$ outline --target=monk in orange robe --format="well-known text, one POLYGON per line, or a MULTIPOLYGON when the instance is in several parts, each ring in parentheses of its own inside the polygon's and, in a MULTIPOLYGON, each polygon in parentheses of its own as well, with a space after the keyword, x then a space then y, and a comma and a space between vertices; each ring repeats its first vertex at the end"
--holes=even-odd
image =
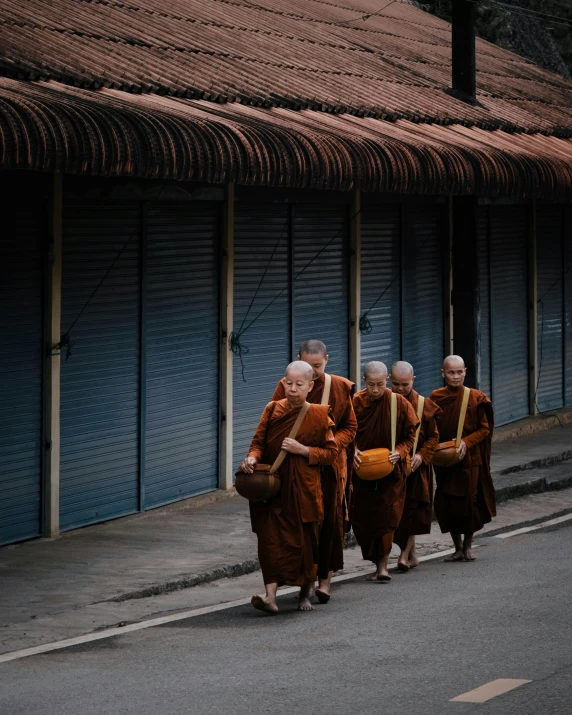
MULTIPOLYGON (((376 572, 368 577, 369 581, 386 582, 391 580, 388 570, 388 562, 395 531, 399 525, 404 507, 406 492, 405 459, 413 447, 418 421, 411 404, 402 395, 397 395, 397 424, 395 449, 389 457, 395 468, 387 477, 374 481, 364 481, 354 474, 353 483, 352 525, 355 537, 361 548, 364 559, 372 561, 376 566, 376 572)), ((364 380, 366 388, 354 396, 354 407, 358 424, 354 465, 357 470, 361 462, 360 456, 363 451, 378 448, 391 449, 391 390, 386 387, 388 372, 384 363, 374 361, 367 364, 364 369, 364 380)))
MULTIPOLYGON (((471 389, 460 445, 457 451, 461 461, 451 467, 445 468, 435 467, 437 486, 435 498, 435 510, 442 533, 450 532, 456 552, 445 561, 474 561, 475 557, 472 551, 473 534, 478 531, 496 515, 495 493, 490 470, 490 457, 494 418, 491 400, 482 392, 471 389)), ((443 410, 436 418, 441 442, 445 442, 456 438, 462 402, 466 368, 462 358, 452 354, 444 360, 442 372, 446 386, 433 392, 430 398, 443 410)))
POLYGON ((277 496, 267 502, 250 502, 252 528, 258 538, 258 552, 266 593, 253 596, 252 605, 259 610, 272 614, 278 611, 276 593, 280 584, 301 585, 298 609, 302 611, 314 610, 309 599, 316 579, 318 559, 318 531, 324 515, 321 482, 321 466, 333 463, 338 455, 328 406, 311 404, 295 438, 290 438, 289 434, 313 386, 312 370, 306 362, 297 361, 288 365, 284 385, 286 399, 270 402, 265 408, 248 453, 241 466, 242 471, 252 473, 257 463, 273 464, 282 450, 288 453, 277 471, 282 485, 277 496))
MULTIPOLYGON (((328 402, 331 409, 330 414, 335 424, 335 439, 338 450, 337 460, 331 465, 323 466, 321 479, 324 508, 324 517, 319 536, 318 586, 315 593, 320 603, 327 603, 330 599, 332 574, 343 568, 343 552, 347 514, 345 495, 349 470, 353 453, 352 447, 357 428, 357 424, 352 403, 356 385, 343 377, 331 375, 331 384, 328 402)), ((324 343, 318 340, 307 340, 300 345, 299 359, 309 364, 312 368, 314 385, 307 397, 307 401, 312 404, 321 404, 324 392, 325 380, 325 371, 329 357, 324 343)), ((278 385, 274 393, 273 400, 279 400, 285 397, 284 378, 278 385)))
MULTIPOLYGON (((429 399, 425 397, 415 452, 411 454, 410 474, 407 478, 405 504, 400 524, 394 535, 394 542, 402 549, 397 565, 399 570, 405 572, 420 565, 416 552, 415 536, 430 533, 433 511, 433 495, 434 491, 432 457, 439 440, 435 417, 441 412, 440 408, 429 399)), ((406 361, 398 361, 392 366, 390 378, 393 392, 403 396, 411 405, 419 419, 419 393, 414 390, 415 377, 413 366, 406 361)))

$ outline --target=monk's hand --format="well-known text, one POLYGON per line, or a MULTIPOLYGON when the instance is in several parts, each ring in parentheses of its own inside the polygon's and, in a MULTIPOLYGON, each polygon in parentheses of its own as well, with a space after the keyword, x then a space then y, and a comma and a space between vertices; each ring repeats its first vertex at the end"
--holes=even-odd
POLYGON ((361 464, 361 459, 360 455, 362 454, 362 451, 356 448, 354 455, 353 462, 353 466, 354 470, 360 469, 359 468, 361 464))
POLYGON ((459 460, 463 460, 467 452, 467 446, 465 442, 461 441, 458 450, 457 448, 457 453, 459 457, 459 460))
POLYGON ((415 454, 411 461, 411 471, 413 472, 417 470, 421 465, 423 460, 422 461, 422 457, 418 454, 415 454))
POLYGON ((253 473, 257 462, 253 457, 246 457, 241 464, 241 471, 248 473, 253 473))
POLYGON ((395 464, 401 460, 401 456, 399 452, 397 451, 393 451, 389 456, 389 461, 393 464, 395 464))
POLYGON ((288 437, 284 439, 282 445, 282 449, 289 453, 294 454, 300 455, 305 457, 309 457, 309 449, 307 446, 303 445, 296 440, 288 437))

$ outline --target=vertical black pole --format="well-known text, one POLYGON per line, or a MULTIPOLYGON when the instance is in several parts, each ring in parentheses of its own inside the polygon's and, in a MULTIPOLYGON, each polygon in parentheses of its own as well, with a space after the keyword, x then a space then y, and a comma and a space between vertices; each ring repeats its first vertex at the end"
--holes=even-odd
POLYGON ((476 101, 476 61, 475 38, 475 2, 471 0, 453 0, 452 5, 452 88, 456 94, 467 101, 476 101))

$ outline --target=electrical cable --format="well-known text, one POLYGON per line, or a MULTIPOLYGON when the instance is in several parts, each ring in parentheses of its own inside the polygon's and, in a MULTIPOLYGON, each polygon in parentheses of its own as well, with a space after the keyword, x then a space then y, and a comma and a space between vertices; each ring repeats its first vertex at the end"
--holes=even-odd
MULTIPOLYGON (((369 13, 366 13, 351 19, 336 22, 332 22, 319 18, 295 17, 296 20, 304 22, 322 22, 331 26, 343 26, 344 24, 362 20, 366 21, 372 17, 379 15, 382 11, 397 1, 398 0, 391 0, 387 2, 377 10, 369 13)), ((245 0, 248 6, 252 7, 273 13, 277 13, 274 9, 261 5, 250 0, 245 0)))
POLYGON ((568 26, 572 26, 572 19, 566 18, 562 16, 549 14, 523 7, 502 2, 499 0, 484 0, 482 4, 493 5, 500 7, 516 14, 527 15, 533 18, 546 20, 553 23, 568 26))

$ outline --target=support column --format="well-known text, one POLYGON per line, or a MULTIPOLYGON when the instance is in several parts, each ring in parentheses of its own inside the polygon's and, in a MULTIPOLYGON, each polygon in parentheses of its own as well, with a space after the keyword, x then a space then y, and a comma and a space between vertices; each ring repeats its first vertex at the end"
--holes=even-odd
POLYGON ((454 352, 464 358, 467 369, 467 386, 478 386, 480 354, 480 297, 478 267, 477 226, 477 202, 475 197, 453 197, 453 318, 454 352))
POLYGON ((349 353, 350 357, 349 374, 350 380, 355 382, 357 391, 361 389, 361 336, 359 328, 359 324, 361 313, 361 200, 359 190, 355 190, 352 197, 350 231, 350 346, 349 353))
POLYGON ((452 297, 453 293, 453 237, 454 231, 453 208, 453 196, 449 196, 448 201, 446 217, 447 225, 447 232, 445 238, 445 255, 443 275, 444 275, 444 294, 445 320, 444 331, 445 353, 450 354, 454 353, 454 314, 452 297))
POLYGON ((45 402, 45 452, 44 525, 44 537, 58 538, 60 531, 59 515, 60 487, 60 375, 61 359, 60 350, 52 348, 60 342, 61 332, 61 289, 62 267, 62 175, 56 172, 53 176, 49 212, 49 236, 47 280, 46 331, 45 402))
POLYGON ((221 331, 220 352, 220 422, 219 445, 219 489, 230 490, 233 486, 233 355, 229 347, 229 336, 233 329, 234 264, 234 184, 229 184, 226 188, 225 201, 223 211, 221 238, 221 278, 220 327, 221 331))
POLYGON ((527 211, 528 225, 527 229, 528 237, 527 256, 528 278, 528 330, 529 352, 529 414, 538 415, 537 398, 538 374, 538 315, 537 268, 536 225, 536 203, 533 199, 527 211))

